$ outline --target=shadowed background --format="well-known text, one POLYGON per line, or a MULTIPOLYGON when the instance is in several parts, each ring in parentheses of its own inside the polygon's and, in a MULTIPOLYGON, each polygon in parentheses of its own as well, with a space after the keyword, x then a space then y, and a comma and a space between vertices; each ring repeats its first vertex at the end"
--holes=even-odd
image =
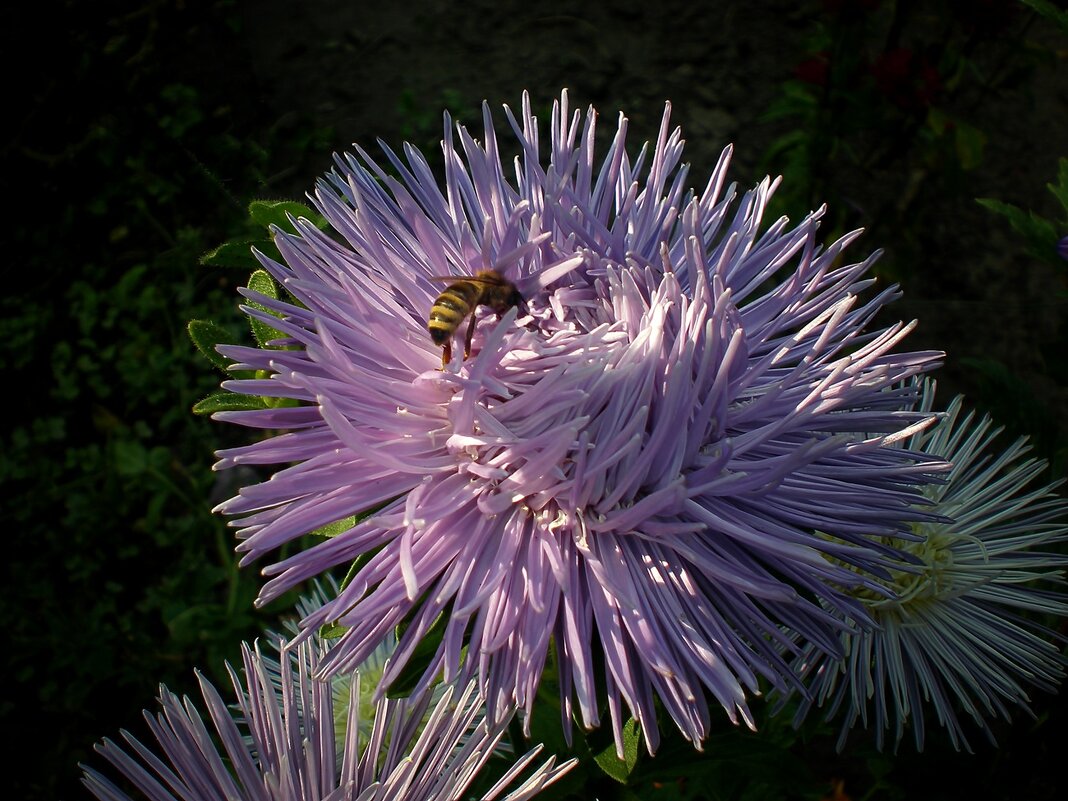
MULTIPOLYGON (((631 148, 655 136, 665 99, 684 134, 692 184, 702 185, 724 144, 735 144, 731 176, 744 189, 768 173, 786 175, 772 214, 800 215, 827 201, 826 236, 867 227, 851 255, 886 249, 875 273, 904 287, 893 318, 921 320, 908 345, 950 353, 938 376, 944 402, 960 390, 1016 433, 1034 434, 1038 453, 1054 461, 1052 476, 1063 475, 1068 412, 1065 369, 1065 268, 1036 257, 1016 231, 973 199, 989 196, 1056 219, 1061 213, 1045 187, 1068 152, 1067 32, 1011 0, 710 3, 614 3, 611 10, 575 12, 574 4, 329 2, 57 3, 18 4, 1 32, 8 85, 0 179, 8 206, 2 365, 9 384, 0 460, 6 552, 3 611, 6 690, 2 717, 16 743, 5 784, 11 798, 83 798, 75 762, 87 759, 93 742, 126 727, 143 734, 139 717, 162 680, 177 692, 192 692, 194 666, 222 682, 222 662, 291 604, 253 612, 258 574, 235 570, 231 536, 209 510, 250 476, 210 474, 212 450, 241 442, 246 433, 196 418, 189 411, 221 378, 196 355, 184 331, 189 318, 210 318, 243 336, 235 289, 248 275, 197 264, 204 251, 246 232, 247 204, 257 198, 299 198, 349 143, 413 141, 438 166, 442 108, 478 131, 481 101, 516 107, 527 88, 542 119, 564 86, 575 108, 596 105, 606 136, 622 109, 631 121, 631 148)), ((782 784, 799 798, 832 797, 836 779, 851 798, 1054 798, 1060 777, 1046 744, 1065 730, 1064 701, 1039 696, 1040 721, 998 727, 1002 748, 955 756, 932 735, 928 753, 879 756, 861 734, 844 757, 818 726, 787 750, 796 779, 782 784)), ((769 769, 756 738, 730 732, 707 749, 731 754, 743 799, 745 778, 769 769)))

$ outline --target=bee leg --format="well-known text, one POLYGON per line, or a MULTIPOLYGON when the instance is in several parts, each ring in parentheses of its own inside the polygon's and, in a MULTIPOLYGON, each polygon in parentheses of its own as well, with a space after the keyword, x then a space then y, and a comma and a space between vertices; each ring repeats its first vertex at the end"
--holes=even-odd
POLYGON ((469 324, 467 330, 465 339, 464 356, 466 360, 470 355, 474 329, 475 325, 475 313, 472 311, 469 324))
POLYGON ((451 340, 447 340, 443 345, 442 356, 442 371, 446 368, 452 357, 452 347, 451 340))

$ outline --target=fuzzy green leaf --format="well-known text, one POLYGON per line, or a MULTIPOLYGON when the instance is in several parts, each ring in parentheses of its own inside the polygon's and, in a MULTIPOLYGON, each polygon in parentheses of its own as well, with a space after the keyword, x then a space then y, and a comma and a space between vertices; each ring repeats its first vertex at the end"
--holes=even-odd
MULTIPOLYGON (((266 271, 261 269, 252 273, 247 284, 248 288, 270 298, 277 299, 279 295, 278 287, 273 278, 266 271)), ((274 340, 285 338, 284 334, 261 320, 250 317, 250 325, 254 338, 261 347, 268 347, 268 343, 274 340)), ((253 300, 249 300, 247 305, 278 317, 277 312, 253 300)))
POLYGON ((216 344, 230 344, 226 341, 232 336, 222 327, 208 320, 195 320, 190 321, 187 328, 190 337, 197 349, 215 366, 221 370, 226 371, 230 361, 215 349, 216 344))
POLYGON ((296 233, 296 229, 289 218, 290 214, 294 218, 305 218, 321 229, 327 227, 327 221, 307 205, 298 202, 287 201, 256 200, 249 204, 249 214, 254 222, 268 228, 275 226, 291 234, 296 233))
POLYGON ((350 516, 325 525, 309 533, 314 536, 321 536, 327 538, 331 538, 336 536, 351 528, 356 524, 357 516, 350 516))
POLYGON ((208 415, 220 411, 240 411, 267 408, 262 397, 238 394, 226 391, 220 391, 211 394, 193 406, 192 411, 199 415, 208 415))
POLYGON ((594 755, 595 762, 608 776, 622 784, 626 784, 637 763, 641 738, 640 726, 636 720, 630 719, 623 726, 623 738, 624 758, 620 759, 616 752, 616 748, 614 743, 594 755))
POLYGON ((320 639, 327 640, 340 638, 350 627, 335 622, 326 624, 320 627, 318 631, 318 635, 320 639))
MULTIPOLYGON (((273 299, 277 299, 279 297, 277 285, 272 276, 266 271, 262 269, 258 269, 251 274, 247 285, 248 288, 273 299)), ((265 308, 257 304, 256 304, 258 308, 265 308)))
POLYGON ((250 239, 229 241, 204 254, 200 258, 200 264, 227 268, 256 269, 260 264, 253 253, 253 248, 276 260, 280 259, 280 255, 272 241, 268 239, 250 239))

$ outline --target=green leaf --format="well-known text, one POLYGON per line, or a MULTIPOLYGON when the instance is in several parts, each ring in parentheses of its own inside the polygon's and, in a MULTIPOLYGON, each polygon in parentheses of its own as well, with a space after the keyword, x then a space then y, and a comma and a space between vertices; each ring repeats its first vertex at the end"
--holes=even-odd
MULTIPOLYGON (((260 269, 252 273, 247 284, 248 288, 270 298, 275 299, 279 297, 278 287, 273 278, 264 270, 260 269)), ((274 340, 286 338, 286 335, 261 320, 250 317, 250 326, 257 343, 262 347, 269 347, 268 343, 274 340)), ((281 316, 277 312, 253 300, 249 300, 248 305, 277 317, 281 316)))
POLYGON ((214 349, 217 344, 227 344, 231 335, 222 327, 208 320, 198 320, 194 319, 187 325, 187 330, 191 339, 196 347, 213 365, 222 370, 226 371, 230 361, 214 349))
POLYGON ((354 526, 357 521, 357 517, 353 515, 325 525, 308 533, 314 536, 320 536, 328 538, 334 537, 346 531, 354 526))
POLYGON ((976 127, 957 119, 954 123, 954 143, 959 163, 964 170, 974 169, 982 163, 983 154, 987 140, 986 134, 976 127))
POLYGON ((626 784, 637 763, 641 739, 640 727, 637 721, 630 718, 623 726, 623 738, 624 756, 622 760, 618 757, 614 743, 598 753, 594 754, 594 759, 597 765, 611 778, 622 784, 626 784))
MULTIPOLYGON (((277 285, 271 275, 266 271, 262 269, 258 269, 251 274, 247 285, 248 288, 273 299, 277 299, 279 297, 277 285)), ((257 305, 259 309, 264 307, 257 305)))
POLYGON ((266 408, 263 399, 257 396, 244 395, 225 391, 220 391, 211 394, 193 406, 192 411, 199 415, 208 415, 220 411, 236 411, 266 408))
POLYGON ((1015 206, 991 198, 977 198, 976 201, 985 208, 1006 218, 1013 229, 1023 236, 1034 254, 1046 260, 1056 263, 1055 246, 1057 238, 1056 228, 1050 221, 1032 212, 1027 212, 1015 206))
POLYGON ((144 446, 135 440, 119 439, 114 446, 114 463, 118 474, 127 476, 141 474, 145 472, 148 466, 148 454, 144 446))
POLYGON ((276 260, 281 258, 279 253, 273 242, 269 239, 231 240, 200 256, 200 264, 228 268, 255 269, 260 265, 253 252, 253 247, 276 260))
POLYGON ((320 229, 325 229, 328 224, 324 218, 305 204, 293 201, 256 200, 249 204, 249 214, 254 222, 268 228, 275 226, 291 234, 296 233, 296 229, 290 220, 289 215, 295 218, 304 218, 310 221, 320 229))
POLYGON ((1020 0, 1023 4, 1029 6, 1042 16, 1046 17, 1060 26, 1065 33, 1068 33, 1068 11, 1057 8, 1051 0, 1020 0))
POLYGON ((326 640, 340 638, 350 627, 335 622, 325 624, 319 628, 318 633, 319 638, 326 640))

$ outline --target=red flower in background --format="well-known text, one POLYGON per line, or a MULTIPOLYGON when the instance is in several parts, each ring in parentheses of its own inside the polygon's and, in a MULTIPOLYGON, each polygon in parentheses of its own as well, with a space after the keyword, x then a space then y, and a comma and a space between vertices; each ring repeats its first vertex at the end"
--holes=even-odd
POLYGON ((940 75, 937 70, 924 55, 906 48, 897 48, 884 52, 875 62, 871 68, 879 92, 900 108, 908 110, 916 110, 930 107, 940 92, 942 87, 940 75))

